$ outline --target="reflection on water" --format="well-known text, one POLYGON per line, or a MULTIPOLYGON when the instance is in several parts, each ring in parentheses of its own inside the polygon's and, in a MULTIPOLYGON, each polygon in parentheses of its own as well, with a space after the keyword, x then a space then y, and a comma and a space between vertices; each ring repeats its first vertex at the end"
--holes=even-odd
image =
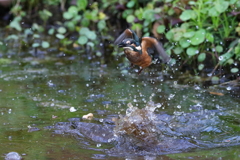
MULTIPOLYGON (((96 137, 96 132, 86 132, 89 130, 84 130, 86 134, 78 135, 68 134, 59 129, 59 135, 50 126, 71 120, 76 123, 70 127, 76 127, 82 116, 92 112, 94 116, 92 121, 86 120, 83 122, 86 128, 90 128, 105 123, 110 127, 105 131, 111 135, 110 130, 113 130, 114 124, 111 118, 117 118, 121 115, 126 118, 125 115, 129 103, 138 108, 144 108, 149 101, 149 97, 155 103, 161 104, 161 107, 156 109, 157 115, 170 115, 169 119, 161 121, 162 126, 171 125, 172 129, 171 136, 181 137, 180 133, 192 139, 196 138, 204 140, 214 139, 214 143, 218 143, 224 139, 224 143, 232 142, 236 144, 239 138, 235 136, 239 131, 239 100, 235 99, 228 94, 228 90, 222 90, 224 96, 210 94, 208 90, 204 89, 200 86, 190 86, 186 84, 178 84, 177 80, 163 72, 154 72, 150 69, 143 73, 139 76, 134 73, 128 73, 124 74, 115 67, 81 61, 74 62, 65 60, 52 66, 49 62, 31 63, 27 62, 1 66, 0 84, 0 120, 2 125, 0 126, 1 152, 2 156, 12 151, 18 152, 23 158, 30 159, 46 159, 50 158, 61 159, 75 159, 82 157, 106 158, 111 159, 111 154, 107 155, 104 151, 114 147, 115 143, 109 142, 97 141, 102 137, 96 137), (205 124, 202 119, 199 124, 195 124, 191 123, 194 119, 196 123, 199 117, 191 112, 202 112, 205 118, 213 117, 212 121, 205 124), (204 132, 200 135, 195 135, 183 129, 191 127, 194 129, 199 126, 204 127, 204 132), (70 112, 71 107, 75 108, 76 112, 70 112), (217 132, 220 137, 214 137, 217 132), (92 136, 95 140, 88 137, 86 135, 92 136)), ((138 147, 144 144, 134 140, 142 137, 133 136, 134 142, 138 147)), ((163 133, 157 135, 165 135, 169 132, 161 128, 152 128, 151 129, 160 129, 163 133)), ((137 113, 142 111, 136 110, 136 114, 128 118, 140 118, 137 113)), ((155 144, 155 140, 143 139, 149 141, 151 146, 155 144)), ((237 151, 235 148, 228 152, 237 151)), ((147 134, 151 132, 146 130, 147 134)), ((186 155, 177 155, 183 157, 186 155)), ((124 132, 132 132, 128 130, 124 132)))

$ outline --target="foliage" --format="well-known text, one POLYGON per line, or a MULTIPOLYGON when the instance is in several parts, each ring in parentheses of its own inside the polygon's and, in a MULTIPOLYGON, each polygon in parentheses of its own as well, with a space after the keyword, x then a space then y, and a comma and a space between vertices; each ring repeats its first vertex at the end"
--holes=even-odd
MULTIPOLYGON (((239 57, 239 51, 235 49, 237 47, 237 43, 234 40, 230 45, 230 49, 226 46, 229 46, 229 38, 237 39, 235 31, 237 23, 234 17, 231 12, 237 6, 239 10, 240 5, 239 1, 235 0, 228 1, 224 0, 218 0, 214 1, 210 0, 199 0, 197 1, 189 1, 188 5, 192 8, 190 9, 182 9, 183 11, 179 17, 182 21, 182 23, 179 27, 175 27, 169 30, 166 35, 169 41, 176 44, 173 49, 173 52, 178 55, 182 58, 187 57, 190 63, 197 58, 198 64, 198 70, 203 70, 204 66, 204 62, 207 58, 206 54, 211 55, 213 58, 218 59, 216 63, 222 66, 234 64, 235 62, 233 58, 234 56, 238 61, 239 57), (228 48, 228 50, 224 50, 224 48, 228 48)), ((230 71, 237 71, 234 69, 230 71)), ((238 42, 238 38, 236 41, 238 42)))
POLYGON ((165 41, 165 47, 167 51, 178 63, 190 65, 197 74, 212 67, 212 75, 218 68, 225 67, 234 74, 239 74, 240 44, 238 35, 240 35, 240 23, 237 22, 240 8, 240 2, 237 0, 200 0, 194 1, 188 0, 184 1, 178 0, 153 0, 149 1, 145 0, 134 0, 128 1, 122 0, 118 1, 116 0, 110 1, 106 0, 100 1, 88 0, 78 0, 74 1, 68 0, 41 1, 37 0, 17 0, 10 10, 13 18, 8 27, 12 31, 5 40, 6 43, 10 41, 19 42, 20 48, 28 46, 34 49, 39 49, 44 50, 57 45, 60 50, 66 51, 74 47, 85 49, 89 51, 96 51, 95 54, 99 56, 104 54, 100 52, 100 44, 107 43, 103 46, 112 46, 108 42, 112 41, 114 37, 110 35, 115 28, 125 29, 127 26, 123 23, 117 22, 125 22, 132 25, 130 27, 139 34, 143 33, 142 36, 152 36, 165 41), (42 36, 47 34, 49 36, 42 36), (212 64, 210 67, 209 62, 212 64))

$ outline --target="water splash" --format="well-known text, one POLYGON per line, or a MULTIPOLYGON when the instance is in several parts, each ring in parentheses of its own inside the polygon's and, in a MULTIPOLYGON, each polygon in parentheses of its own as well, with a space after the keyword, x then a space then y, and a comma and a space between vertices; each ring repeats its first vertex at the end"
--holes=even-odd
POLYGON ((156 114, 154 114, 155 109, 162 106, 160 104, 156 105, 151 101, 148 103, 145 108, 141 109, 134 107, 130 102, 128 105, 129 108, 126 111, 126 115, 124 116, 120 116, 120 118, 119 119, 115 121, 116 126, 114 129, 114 133, 119 145, 133 146, 139 148, 144 148, 157 145, 159 142, 158 136, 161 134, 157 128, 156 119, 157 119, 156 114))

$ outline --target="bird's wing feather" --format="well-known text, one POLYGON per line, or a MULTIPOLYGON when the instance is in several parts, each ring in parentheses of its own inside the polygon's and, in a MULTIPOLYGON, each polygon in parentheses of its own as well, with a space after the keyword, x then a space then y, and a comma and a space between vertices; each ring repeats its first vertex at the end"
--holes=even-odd
POLYGON ((143 37, 142 40, 142 47, 145 47, 146 51, 151 48, 152 48, 156 51, 154 52, 157 52, 157 56, 159 56, 165 64, 166 63, 170 61, 170 59, 169 54, 168 56, 162 46, 162 44, 158 41, 157 40, 157 39, 149 37, 143 37))
POLYGON ((116 45, 122 42, 124 39, 129 38, 133 39, 133 34, 131 30, 130 29, 127 29, 115 40, 114 44, 116 45))

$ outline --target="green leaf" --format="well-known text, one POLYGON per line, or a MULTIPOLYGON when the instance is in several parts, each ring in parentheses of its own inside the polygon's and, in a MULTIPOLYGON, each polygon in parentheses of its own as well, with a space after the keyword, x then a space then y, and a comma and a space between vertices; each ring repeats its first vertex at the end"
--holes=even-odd
POLYGON ((77 0, 77 5, 80 11, 81 10, 85 10, 87 6, 88 2, 87 0, 77 0))
POLYGON ((0 65, 9 64, 13 61, 12 60, 5 58, 0 58, 0 65))
POLYGON ((219 14, 216 9, 217 8, 213 7, 212 8, 208 10, 208 15, 211 17, 215 17, 219 16, 219 14))
POLYGON ((97 36, 95 32, 93 31, 89 31, 86 35, 88 39, 95 40, 97 36))
POLYGON ((231 64, 230 65, 234 63, 234 60, 231 58, 227 60, 227 64, 231 64))
POLYGON ((22 18, 18 16, 14 18, 12 22, 11 20, 10 27, 15 29, 19 31, 23 30, 22 29, 21 25, 20 27, 20 22, 22 18))
POLYGON ((75 29, 75 25, 73 21, 67 21, 69 22, 65 22, 64 24, 70 31, 74 31, 75 29))
POLYGON ((58 33, 63 34, 65 34, 67 30, 66 29, 65 27, 60 27, 57 29, 58 33))
POLYGON ((89 19, 85 18, 83 18, 81 22, 81 25, 85 27, 89 26, 90 22, 89 19))
POLYGON ((172 31, 173 30, 171 30, 167 32, 166 37, 168 40, 172 40, 173 39, 173 35, 174 35, 172 31))
POLYGON ((97 25, 99 30, 101 31, 102 30, 105 28, 106 28, 106 24, 105 20, 100 20, 97 25))
POLYGON ((182 38, 183 34, 182 32, 178 32, 173 35, 173 39, 174 41, 178 41, 182 38))
POLYGON ((88 42, 88 38, 85 36, 83 35, 78 38, 78 43, 82 45, 86 44, 88 42))
POLYGON ((214 42, 214 38, 213 34, 209 33, 206 33, 206 37, 207 41, 208 41, 212 43, 214 42))
POLYGON ((26 36, 34 34, 32 33, 34 32, 30 29, 25 29, 24 32, 25 37, 26 36))
POLYGON ((231 5, 236 3, 238 0, 230 0, 230 2, 229 2, 231 5))
POLYGON ((46 41, 42 41, 42 44, 41 44, 43 48, 49 48, 50 44, 46 41))
POLYGON ((204 68, 204 64, 199 64, 198 66, 198 70, 202 70, 204 68))
POLYGON ((186 23, 182 23, 181 26, 182 29, 188 29, 190 25, 189 23, 185 22, 186 23))
POLYGON ((199 52, 197 47, 189 47, 187 50, 187 54, 190 56, 194 56, 195 55, 199 53, 197 52, 199 52))
POLYGON ((35 48, 40 46, 40 44, 38 43, 33 43, 32 46, 33 47, 35 48))
POLYGON ((160 33, 164 33, 166 28, 164 25, 159 25, 157 28, 157 32, 160 33))
POLYGON ((45 9, 41 11, 39 11, 39 15, 42 20, 45 21, 50 17, 52 16, 52 13, 49 11, 45 9))
POLYGON ((224 63, 228 61, 227 60, 231 58, 234 54, 232 52, 228 52, 224 54, 223 53, 220 57, 219 55, 219 61, 221 65, 222 65, 226 64, 224 63))
POLYGON ((40 35, 36 33, 32 36, 35 38, 40 38, 40 35))
POLYGON ((174 9, 170 8, 169 8, 168 12, 167 12, 169 16, 171 16, 175 13, 174 9))
POLYGON ((55 35, 57 36, 56 37, 59 39, 64 39, 65 37, 65 36, 59 33, 55 35))
POLYGON ((133 15, 128 15, 126 20, 127 20, 128 23, 133 23, 135 18, 133 15))
POLYGON ((87 42, 87 45, 91 47, 92 48, 96 45, 92 42, 87 42))
POLYGON ((54 33, 54 28, 52 28, 48 30, 48 34, 51 35, 55 34, 54 33))
POLYGON ((127 7, 130 8, 131 8, 135 5, 135 1, 130 1, 127 3, 127 7))
POLYGON ((203 29, 198 30, 196 33, 195 31, 195 35, 190 39, 192 45, 198 45, 204 41, 205 39, 205 35, 206 31, 203 29))
POLYGON ((212 83, 214 83, 214 84, 219 82, 219 78, 217 76, 213 76, 211 79, 212 83))
POLYGON ((70 12, 64 12, 63 14, 63 18, 68 20, 72 18, 73 18, 73 14, 70 12))
POLYGON ((196 17, 196 13, 192 10, 184 10, 180 16, 180 19, 184 21, 186 21, 190 19, 195 19, 196 17))
POLYGON ((231 73, 236 73, 240 70, 237 68, 232 68, 231 71, 231 73))
POLYGON ((178 55, 179 53, 180 55, 183 51, 183 49, 181 47, 177 47, 173 49, 173 52, 178 55))
POLYGON ((85 35, 89 33, 90 32, 89 28, 85 27, 82 27, 79 32, 81 36, 82 35, 85 35))
POLYGON ((68 10, 69 13, 73 15, 71 16, 74 16, 78 14, 78 8, 75 6, 70 6, 68 10))
POLYGON ((216 51, 220 53, 221 52, 223 51, 223 47, 219 45, 216 46, 216 51))
POLYGON ((72 20, 73 23, 76 24, 81 20, 82 16, 80 15, 76 15, 72 20))
POLYGON ((102 53, 99 51, 97 51, 96 54, 98 57, 102 56, 102 53))
POLYGON ((190 40, 183 38, 181 38, 179 42, 179 44, 180 44, 182 48, 186 48, 190 46, 190 40))
POLYGON ((143 13, 143 18, 149 22, 151 22, 155 19, 153 18, 155 13, 154 12, 152 9, 146 9, 143 13))
POLYGON ((223 13, 224 12, 228 9, 229 5, 229 2, 228 2, 224 0, 216 0, 214 3, 215 8, 219 13, 223 13))
POLYGON ((9 35, 7 38, 7 40, 13 39, 14 40, 18 40, 20 38, 16 35, 12 34, 13 35, 9 35))
POLYGON ((190 32, 185 32, 183 35, 183 37, 188 38, 190 38, 194 36, 195 32, 193 31, 188 31, 190 32))
POLYGON ((206 58, 206 53, 200 53, 198 56, 198 62, 203 62, 206 58))

